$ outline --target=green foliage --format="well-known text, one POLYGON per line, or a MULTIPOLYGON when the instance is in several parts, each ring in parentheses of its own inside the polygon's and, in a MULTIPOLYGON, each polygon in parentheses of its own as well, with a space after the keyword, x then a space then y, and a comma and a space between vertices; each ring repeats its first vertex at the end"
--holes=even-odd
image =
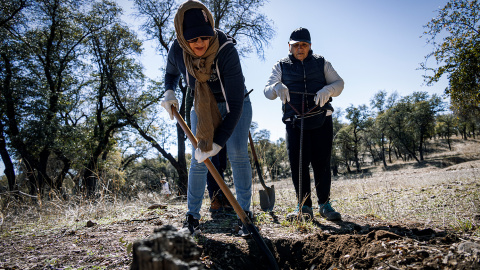
POLYGON ((123 238, 122 236, 119 240, 120 243, 126 248, 127 254, 128 254, 132 253, 133 249, 133 243, 131 242, 129 242, 123 239, 123 238))
POLYGON ((435 119, 436 114, 443 109, 442 103, 439 97, 434 94, 431 98, 426 92, 416 92, 411 95, 404 97, 393 106, 380 116, 380 122, 387 127, 386 132, 387 136, 392 139, 395 146, 402 151, 404 151, 418 161, 423 160, 423 148, 425 140, 434 135, 435 119), (421 157, 418 158, 418 153, 421 157))
POLYGON ((433 75, 425 75, 426 83, 431 84, 437 82, 443 75, 447 75, 449 79, 449 86, 445 91, 451 98, 452 104, 458 108, 468 109, 468 107, 472 107, 478 110, 480 103, 480 53, 480 22, 478 19, 480 7, 480 3, 476 0, 450 0, 442 9, 438 10, 438 16, 434 18, 425 26, 426 30, 424 34, 427 38, 427 43, 434 45, 434 51, 426 56, 426 60, 433 57, 438 65, 435 69, 427 66, 426 62, 421 65, 422 69, 433 72, 433 75))
POLYGON ((356 165, 357 172, 361 171, 360 170, 360 165, 359 154, 361 150, 361 143, 360 145, 361 140, 364 140, 364 135, 365 129, 367 125, 367 121, 369 116, 369 112, 366 105, 361 105, 357 108, 352 105, 346 109, 347 114, 346 117, 350 122, 350 129, 352 133, 350 138, 352 143, 350 145, 353 155, 354 161, 356 165))
MULTIPOLYGON (((272 143, 269 139, 270 135, 269 131, 265 130, 255 131, 257 124, 253 122, 251 130, 253 132, 252 136, 254 143, 255 151, 257 155, 258 161, 262 167, 263 177, 266 178, 266 174, 269 174, 271 179, 273 180, 286 177, 289 175, 290 170, 287 153, 286 147, 286 143, 284 139, 279 139, 276 143, 272 143)), ((253 167, 251 167, 253 171, 257 170, 253 167)), ((252 159, 252 166, 254 166, 254 163, 252 159)))
POLYGON ((141 43, 132 31, 120 23, 121 10, 114 2, 98 1, 92 3, 67 1, 45 2, 31 2, 17 13, 19 19, 1 29, 2 36, 9 41, 2 44, 2 59, 1 63, 2 92, 1 99, 9 106, 0 106, 2 119, 7 123, 6 136, 15 160, 22 160, 21 172, 26 174, 36 190, 43 191, 45 183, 50 189, 59 190, 67 178, 74 179, 77 187, 91 179, 100 179, 101 182, 93 182, 92 189, 98 184, 106 188, 114 182, 117 188, 124 184, 121 161, 115 162, 116 147, 122 138, 118 136, 122 128, 127 126, 126 115, 132 116, 141 115, 145 120, 150 119, 151 108, 159 98, 156 88, 150 88, 148 92, 139 94, 135 89, 144 87, 144 78, 140 67, 135 58, 141 51, 141 43), (28 16, 29 21, 19 20, 28 16), (80 182, 82 175, 86 180, 80 182))
POLYGON ((453 114, 445 114, 443 115, 438 115, 436 119, 435 134, 439 136, 447 139, 458 133, 458 127, 456 124, 457 122, 453 114))

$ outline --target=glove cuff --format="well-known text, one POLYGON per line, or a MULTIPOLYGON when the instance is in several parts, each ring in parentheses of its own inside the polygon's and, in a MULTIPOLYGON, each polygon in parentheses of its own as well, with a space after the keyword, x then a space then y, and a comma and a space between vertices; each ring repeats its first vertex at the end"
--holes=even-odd
POLYGON ((171 100, 176 99, 175 92, 172 90, 170 89, 166 91, 164 97, 165 100, 171 100))

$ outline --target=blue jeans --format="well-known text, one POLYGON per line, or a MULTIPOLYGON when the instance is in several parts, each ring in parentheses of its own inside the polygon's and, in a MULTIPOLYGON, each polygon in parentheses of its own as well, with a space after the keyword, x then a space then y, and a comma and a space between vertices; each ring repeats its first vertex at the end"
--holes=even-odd
MULTIPOLYGON (((226 143, 228 160, 229 160, 232 168, 234 183, 238 202, 244 211, 250 211, 252 179, 252 174, 250 161, 248 151, 248 135, 252 118, 252 111, 251 102, 247 96, 244 101, 242 114, 232 134, 226 143)), ((192 158, 189 172, 188 183, 187 201, 188 209, 187 213, 197 219, 201 219, 200 211, 205 191, 207 174, 208 170, 204 163, 198 163, 195 157, 195 150, 192 146, 192 158)), ((193 134, 196 134, 197 116, 193 109, 191 112, 191 124, 193 134)), ((218 103, 218 107, 223 118, 227 113, 226 102, 218 103)))

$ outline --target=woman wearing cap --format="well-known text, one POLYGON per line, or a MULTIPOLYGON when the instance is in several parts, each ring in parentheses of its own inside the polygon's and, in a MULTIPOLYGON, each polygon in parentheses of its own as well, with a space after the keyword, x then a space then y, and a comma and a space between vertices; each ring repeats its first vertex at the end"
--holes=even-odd
POLYGON ((306 28, 299 27, 292 32, 289 43, 289 56, 276 62, 263 92, 267 98, 272 100, 279 97, 283 103, 282 109, 284 114, 282 120, 286 125, 286 140, 293 181, 298 200, 297 208, 294 212, 287 215, 287 219, 293 220, 301 215, 307 215, 313 219, 309 166, 311 165, 314 173, 314 179, 320 215, 328 220, 335 221, 341 220, 341 215, 333 209, 330 203, 330 189, 331 183, 330 164, 333 136, 333 125, 331 116, 333 109, 330 103, 332 97, 337 97, 342 93, 344 86, 344 81, 337 73, 329 61, 322 56, 312 53, 310 33, 306 28), (300 171, 302 176, 300 180, 300 171))
MULTIPOLYGON (((166 109, 173 120, 171 105, 179 108, 174 91, 178 84, 181 75, 193 91, 194 101, 194 108, 190 113, 192 132, 196 135, 198 142, 198 148, 192 150, 192 159, 189 172, 187 200, 188 208, 184 229, 193 234, 199 232, 200 209, 202 204, 206 183, 207 169, 203 161, 217 154, 223 147, 227 145, 227 154, 232 167, 235 188, 238 202, 250 217, 251 183, 252 173, 248 153, 248 134, 252 117, 252 110, 249 98, 245 97, 246 89, 238 53, 234 46, 236 41, 219 30, 214 28, 214 21, 211 13, 200 1, 185 1, 178 9, 174 20, 176 39, 169 50, 165 78, 166 93, 161 105, 166 109)), ((238 234, 249 235, 243 227, 238 234)))

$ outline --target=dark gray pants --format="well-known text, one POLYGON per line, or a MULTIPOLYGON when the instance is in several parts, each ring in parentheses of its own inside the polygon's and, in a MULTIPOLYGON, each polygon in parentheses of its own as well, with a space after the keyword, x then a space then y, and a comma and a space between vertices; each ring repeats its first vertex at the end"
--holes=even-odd
MULTIPOLYGON (((309 167, 311 165, 313 169, 314 177, 314 182, 319 204, 328 202, 330 193, 331 183, 330 163, 333 137, 333 129, 332 116, 327 116, 324 123, 320 128, 309 130, 304 130, 303 136, 302 169, 302 200, 307 198, 304 205, 312 207, 310 178, 309 167)), ((286 137, 287 149, 291 168, 292 178, 297 197, 298 199, 299 191, 299 173, 300 141, 300 129, 290 124, 286 124, 286 137)))

